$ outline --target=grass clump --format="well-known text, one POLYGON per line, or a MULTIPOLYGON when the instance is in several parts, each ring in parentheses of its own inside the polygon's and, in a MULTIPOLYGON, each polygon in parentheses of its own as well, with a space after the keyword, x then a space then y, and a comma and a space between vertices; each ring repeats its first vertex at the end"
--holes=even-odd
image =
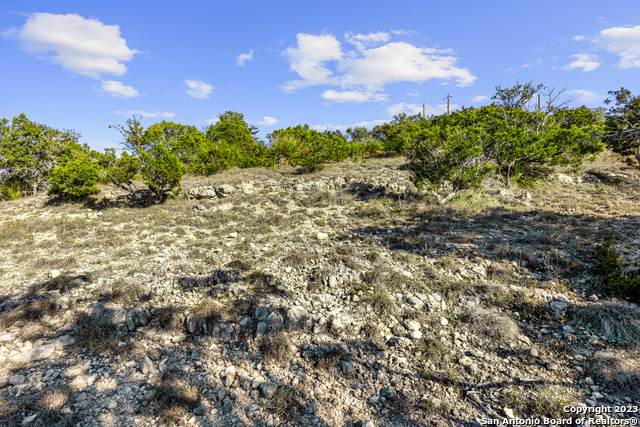
POLYGON ((299 387, 290 386, 286 386, 280 388, 275 394, 271 403, 267 408, 283 423, 290 420, 303 413, 306 407, 305 400, 299 387))
POLYGON ((289 363, 290 359, 295 355, 297 349, 291 340, 288 334, 282 331, 277 331, 267 335, 263 338, 261 347, 264 355, 264 359, 266 363, 277 365, 283 365, 289 363))
POLYGON ((513 320, 494 309, 489 309, 477 306, 472 306, 467 308, 466 312, 462 317, 465 322, 469 324, 474 331, 488 338, 496 340, 503 340, 509 342, 515 341, 520 335, 520 330, 513 320))
POLYGON ((589 371, 596 380, 606 385, 607 389, 615 393, 635 399, 640 399, 640 364, 637 352, 633 355, 625 355, 611 351, 602 351, 595 354, 593 361, 589 367, 589 371))
POLYGON ((164 422, 170 425, 176 425, 182 421, 186 421, 190 416, 190 412, 194 410, 200 403, 202 392, 201 388, 194 383, 181 378, 176 374, 165 379, 158 388, 155 400, 156 405, 164 422))
POLYGON ((577 318, 582 319, 592 332, 609 340, 615 341, 621 344, 635 344, 640 343, 640 309, 636 306, 621 302, 611 301, 596 305, 591 305, 577 311, 574 316, 577 318))

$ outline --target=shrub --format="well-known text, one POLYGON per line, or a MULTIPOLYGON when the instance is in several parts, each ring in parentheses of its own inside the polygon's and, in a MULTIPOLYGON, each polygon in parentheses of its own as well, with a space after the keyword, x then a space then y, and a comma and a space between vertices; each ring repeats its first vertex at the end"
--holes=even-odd
POLYGON ((4 186, 0 187, 0 198, 7 200, 16 200, 20 197, 21 193, 21 188, 20 181, 16 180, 12 180, 5 184, 4 186))
MULTIPOLYGON (((598 271, 603 277, 607 293, 611 297, 615 297, 624 299, 630 301, 640 301, 640 277, 637 262, 628 262, 624 255, 620 254, 612 243, 612 234, 607 234, 603 239, 603 243, 596 246, 596 251, 600 257, 598 271)), ((631 245, 627 245, 627 250, 638 254, 638 248, 631 245)))
POLYGON ((51 187, 48 192, 49 195, 69 195, 77 197, 82 197, 97 194, 101 191, 95 185, 99 178, 98 166, 88 158, 80 158, 72 161, 56 168, 52 172, 50 178, 51 187))
POLYGON ((164 200, 168 192, 173 191, 176 195, 181 189, 180 182, 186 170, 180 161, 177 155, 162 145, 157 145, 142 156, 142 176, 145 183, 156 196, 158 200, 164 200))

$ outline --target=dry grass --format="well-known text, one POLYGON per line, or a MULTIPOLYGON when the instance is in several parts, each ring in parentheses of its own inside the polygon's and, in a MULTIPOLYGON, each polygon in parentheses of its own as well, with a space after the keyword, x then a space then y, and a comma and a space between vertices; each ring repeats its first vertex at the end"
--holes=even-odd
POLYGON ((520 330, 514 321, 509 317, 500 313, 495 309, 476 306, 477 307, 468 307, 462 319, 467 323, 473 331, 493 340, 511 342, 515 341, 520 335, 520 330))
POLYGON ((263 337, 261 346, 264 356, 264 361, 269 364, 278 365, 287 365, 297 350, 297 348, 293 343, 287 333, 283 331, 276 331, 263 337))
POLYGON ((589 371, 596 380, 605 384, 607 389, 617 394, 635 399, 640 399, 640 356, 636 350, 632 353, 621 353, 610 351, 603 351, 596 353, 592 362, 589 367, 589 371))
POLYGON ((190 412, 194 410, 200 403, 202 392, 201 388, 194 383, 181 378, 176 374, 164 379, 158 388, 155 400, 156 405, 164 422, 170 425, 176 425, 187 420, 190 416, 190 412))
POLYGON ((46 390, 43 392, 35 393, 28 393, 19 397, 7 398, 0 394, 0 426, 16 426, 23 425, 23 421, 29 416, 36 414, 36 418, 31 425, 44 426, 69 427, 77 425, 81 421, 78 416, 73 413, 63 411, 68 399, 68 392, 61 390, 46 390))
POLYGON ((592 305, 588 306, 577 311, 573 314, 574 319, 581 321, 588 327, 591 332, 610 340, 615 341, 621 344, 636 344, 640 343, 640 310, 637 306, 622 302, 612 301, 608 301, 600 304, 592 305))
POLYGON ((279 389, 274 396, 272 401, 267 408, 278 418, 281 423, 284 423, 303 413, 306 407, 306 400, 303 396, 300 388, 298 387, 285 386, 279 389))

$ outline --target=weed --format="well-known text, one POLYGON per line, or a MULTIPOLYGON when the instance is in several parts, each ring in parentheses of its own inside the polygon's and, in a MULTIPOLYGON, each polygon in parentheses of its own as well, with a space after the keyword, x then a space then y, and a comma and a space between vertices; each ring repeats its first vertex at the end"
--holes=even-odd
POLYGON ((284 365, 289 363, 292 356, 296 353, 297 349, 285 331, 278 331, 267 335, 262 340, 262 350, 264 354, 264 360, 268 363, 278 365, 284 365))
POLYGON ((511 342, 517 339, 520 334, 519 328, 511 318, 504 315, 493 309, 487 309, 480 307, 475 306, 468 307, 466 312, 463 316, 463 320, 469 324, 474 331, 494 340, 503 340, 511 342))
POLYGON ((611 301, 595 305, 591 305, 577 311, 573 317, 583 319, 585 325, 594 333, 621 344, 635 344, 640 343, 640 308, 627 303, 611 301))
POLYGON ((287 421, 302 413, 306 407, 305 400, 300 389, 298 387, 288 386, 283 386, 275 394, 271 403, 267 408, 271 411, 283 422, 287 421))

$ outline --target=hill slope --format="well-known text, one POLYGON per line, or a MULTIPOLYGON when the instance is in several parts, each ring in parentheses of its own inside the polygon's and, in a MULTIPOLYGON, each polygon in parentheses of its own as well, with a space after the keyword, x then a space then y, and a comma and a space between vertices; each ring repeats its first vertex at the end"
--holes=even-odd
POLYGON ((323 171, 303 176, 292 168, 233 170, 207 178, 193 177, 183 180, 184 194, 161 205, 142 207, 124 193, 108 188, 88 204, 51 203, 43 195, 0 204, 0 424, 87 425, 351 425, 478 425, 490 419, 543 417, 569 418, 564 406, 640 405, 640 311, 637 306, 605 300, 596 268, 595 246, 610 230, 632 239, 638 232, 639 173, 609 153, 577 170, 557 171, 538 187, 527 191, 491 182, 481 191, 464 193, 446 207, 431 204, 411 186, 403 157, 330 165, 323 171))

